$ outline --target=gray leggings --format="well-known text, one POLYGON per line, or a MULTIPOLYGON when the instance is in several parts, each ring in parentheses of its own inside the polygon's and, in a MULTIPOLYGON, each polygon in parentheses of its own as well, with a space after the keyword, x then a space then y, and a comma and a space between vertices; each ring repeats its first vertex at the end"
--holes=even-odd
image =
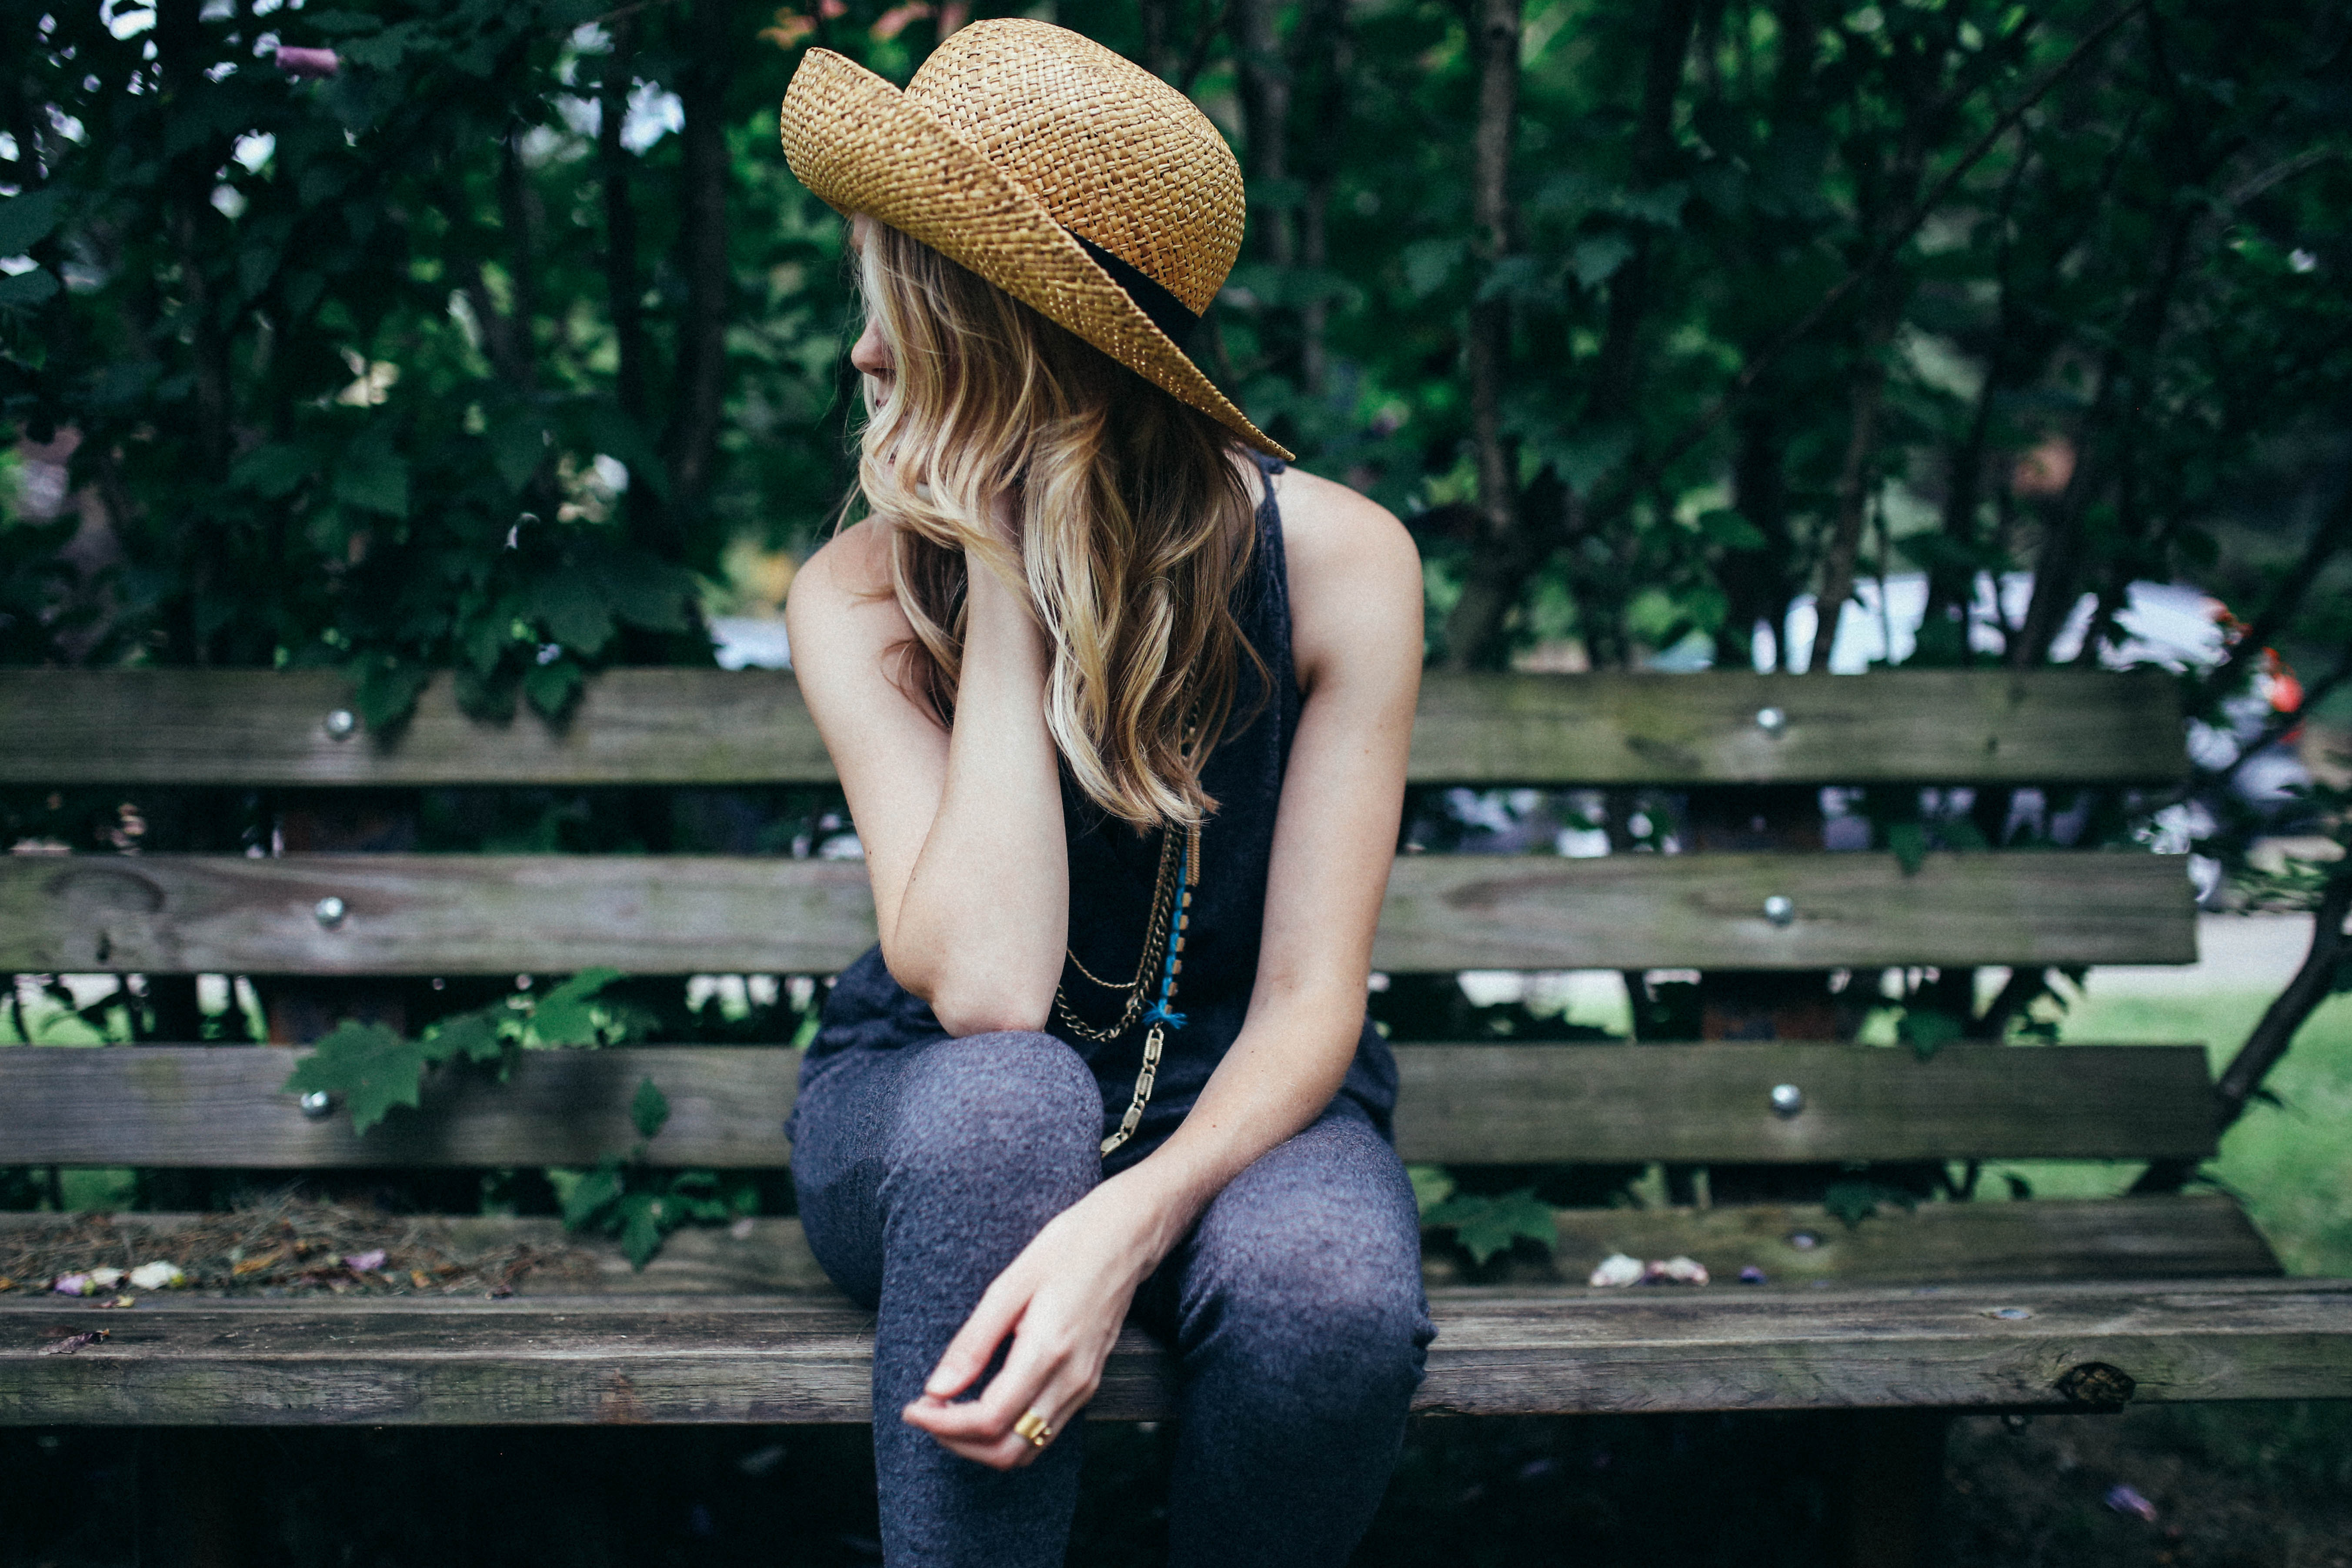
MULTIPOLYGON (((951 1455, 898 1418, 988 1285, 1046 1223, 1099 1181, 1103 1092, 1069 1046, 1045 1033, 998 1033, 884 1050, 851 1049, 814 1076, 795 1115, 793 1163, 803 1220, 816 1258, 850 1296, 878 1310, 874 1428, 886 1561, 895 1568, 967 1563, 1012 1568, 1062 1563, 1076 1503, 1084 1426, 1076 1418, 1038 1463, 1002 1473, 951 1455)), ((1417 1211, 1400 1161, 1360 1109, 1342 1096, 1311 1126, 1263 1157, 1228 1185, 1137 1296, 1136 1318, 1178 1352, 1181 1387, 1169 1535, 1176 1568, 1342 1564, 1368 1525, 1393 1466, 1432 1331, 1420 1282, 1417 1211)))

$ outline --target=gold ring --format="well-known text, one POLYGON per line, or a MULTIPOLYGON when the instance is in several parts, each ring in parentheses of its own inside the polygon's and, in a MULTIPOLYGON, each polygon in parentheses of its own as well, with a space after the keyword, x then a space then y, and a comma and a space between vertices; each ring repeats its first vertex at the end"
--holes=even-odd
POLYGON ((1013 1432, 1027 1441, 1034 1447, 1042 1450, 1051 1443, 1055 1435, 1044 1415, 1033 1408, 1024 1413, 1013 1425, 1013 1432))

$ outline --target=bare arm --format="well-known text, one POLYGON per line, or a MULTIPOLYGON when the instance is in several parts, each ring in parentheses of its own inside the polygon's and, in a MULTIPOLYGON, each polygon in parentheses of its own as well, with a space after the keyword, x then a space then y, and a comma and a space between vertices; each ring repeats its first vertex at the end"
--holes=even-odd
POLYGON ((1422 587, 1417 554, 1400 523, 1343 488, 1300 474, 1281 480, 1293 609, 1293 653, 1306 700, 1277 809, 1257 979, 1244 1027, 1181 1127, 1160 1148, 1055 1218, 992 1285, 905 1417, 963 1456, 1003 1468, 1030 1461, 1035 1453, 1010 1425, 1032 1406, 1057 1423, 1091 1397, 1133 1290, 1181 1239, 1208 1202, 1244 1168, 1315 1120, 1343 1079, 1361 1030, 1371 944, 1396 838, 1422 652, 1422 587), (1007 1333, 1016 1335, 1005 1365, 978 1400, 950 1403, 973 1383, 1007 1333))
POLYGON ((887 651, 910 633, 887 587, 887 532, 871 520, 845 531, 815 555, 795 580, 786 615, 803 692, 839 773, 867 859, 885 961, 897 982, 929 1003, 949 1035, 1043 1027, 1062 967, 1067 931, 1067 868, 1055 756, 1043 714, 1046 642, 1022 598, 974 561, 957 710, 951 732, 888 679, 887 651))
POLYGON ((1422 581, 1417 553, 1402 526, 1379 507, 1328 481, 1300 474, 1283 479, 1284 510, 1298 523, 1285 533, 1291 566, 1294 658, 1306 699, 1277 808, 1257 978, 1244 1027, 1181 1128, 1158 1151, 1118 1179, 1134 1188, 1129 1199, 1155 1218, 1164 1257, 1213 1195, 1251 1163, 1316 1120, 1340 1086, 1360 1036, 1375 930, 1394 853, 1422 658, 1422 581))

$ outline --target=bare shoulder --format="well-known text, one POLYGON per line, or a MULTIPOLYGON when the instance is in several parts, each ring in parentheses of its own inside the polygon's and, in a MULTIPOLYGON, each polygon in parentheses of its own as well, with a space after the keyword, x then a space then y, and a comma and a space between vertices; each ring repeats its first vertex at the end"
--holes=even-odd
POLYGON ((787 626, 794 647, 796 666, 806 667, 803 652, 824 661, 824 653, 838 648, 872 653, 904 639, 909 628, 890 591, 888 526, 871 517, 840 531, 812 554, 794 575, 785 606, 787 626))
POLYGON ((1416 668, 1421 651, 1423 581, 1417 548, 1402 522, 1389 510, 1345 486, 1291 468, 1273 481, 1282 521, 1294 623, 1294 653, 1303 682, 1312 685, 1313 675, 1330 660, 1355 660, 1370 647, 1409 648, 1416 668))
POLYGON ((880 520, 870 517, 835 533, 802 564, 795 574, 787 598, 788 612, 802 613, 837 606, 888 589, 888 530, 880 520))
POLYGON ((1407 571, 1418 583, 1419 561, 1416 548, 1402 522, 1389 510, 1344 485, 1292 468, 1273 480, 1284 527, 1284 542, 1295 585, 1302 568, 1314 575, 1364 570, 1378 574, 1407 571))

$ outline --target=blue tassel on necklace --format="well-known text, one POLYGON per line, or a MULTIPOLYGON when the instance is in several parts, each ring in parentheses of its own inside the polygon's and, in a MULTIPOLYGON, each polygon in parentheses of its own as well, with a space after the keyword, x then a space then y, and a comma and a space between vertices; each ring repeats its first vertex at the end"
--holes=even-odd
POLYGON ((1180 950, 1178 932, 1181 931, 1189 884, 1189 864, 1180 861, 1175 910, 1170 917, 1169 942, 1159 998, 1139 1021, 1145 1027, 1159 1022, 1171 1029, 1181 1030, 1188 1021, 1184 1014, 1171 1010, 1169 1005, 1173 995, 1177 954, 1180 950))

